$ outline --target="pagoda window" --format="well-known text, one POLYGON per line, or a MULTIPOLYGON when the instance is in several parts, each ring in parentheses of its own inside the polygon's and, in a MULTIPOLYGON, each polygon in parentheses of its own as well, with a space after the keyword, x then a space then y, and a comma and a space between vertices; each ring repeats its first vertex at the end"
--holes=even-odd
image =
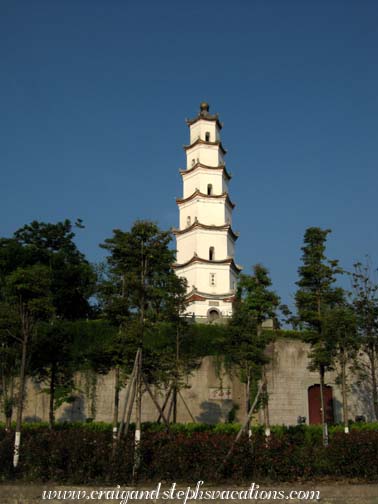
POLYGON ((187 216, 187 226, 188 228, 191 224, 191 217, 189 216, 187 216))
POLYGON ((192 166, 196 165, 195 164, 195 160, 193 157, 192 162, 192 166))
POLYGON ((206 132, 205 135, 205 141, 208 142, 210 141, 210 132, 206 132))
POLYGON ((213 193, 213 188, 212 184, 208 184, 207 187, 207 195, 212 195, 213 193))
POLYGON ((214 247, 210 247, 209 250, 209 260, 212 261, 215 259, 215 251, 214 247))

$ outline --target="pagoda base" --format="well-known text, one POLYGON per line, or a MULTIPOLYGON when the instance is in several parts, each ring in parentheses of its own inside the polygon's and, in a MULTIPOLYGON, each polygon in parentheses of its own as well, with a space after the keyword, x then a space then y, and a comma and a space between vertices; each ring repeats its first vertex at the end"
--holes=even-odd
POLYGON ((189 303, 186 310, 185 315, 187 317, 192 317, 196 322, 207 323, 212 323, 216 322, 219 323, 228 319, 232 316, 233 310, 234 292, 222 295, 218 295, 202 293, 193 290, 188 296, 189 303))

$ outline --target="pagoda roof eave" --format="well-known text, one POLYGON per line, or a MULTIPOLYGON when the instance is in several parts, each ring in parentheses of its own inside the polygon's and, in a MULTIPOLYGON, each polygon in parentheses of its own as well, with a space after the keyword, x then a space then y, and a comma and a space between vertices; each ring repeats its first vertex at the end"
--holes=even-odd
POLYGON ((199 162, 196 163, 196 164, 188 169, 180 169, 179 171, 181 175, 185 175, 192 172, 201 167, 206 169, 215 170, 223 170, 226 177, 229 181, 232 177, 232 176, 227 170, 225 165, 219 165, 215 167, 203 164, 199 162))
POLYGON ((235 292, 230 292, 218 294, 209 293, 201 292, 194 288, 186 296, 187 302, 197 301, 218 300, 226 302, 230 302, 232 303, 235 299, 235 292))
POLYGON ((205 141, 200 138, 199 137, 196 141, 189 145, 184 145, 183 147, 185 151, 186 151, 195 146, 199 144, 206 145, 215 146, 219 146, 224 155, 225 154, 227 153, 227 150, 223 147, 222 142, 218 141, 214 142, 205 141))
POLYGON ((201 223, 197 220, 195 220, 193 224, 183 229, 177 229, 173 228, 172 230, 173 234, 177 235, 181 235, 189 232, 195 229, 196 228, 206 229, 210 230, 221 231, 227 230, 235 242, 239 238, 239 233, 233 231, 230 224, 220 225, 221 226, 213 225, 208 225, 201 223))
POLYGON ((198 196, 199 197, 211 199, 225 199, 227 204, 232 208, 234 208, 235 204, 231 201, 227 192, 225 192, 220 195, 208 195, 204 193, 202 193, 198 190, 196 190, 193 194, 186 198, 176 198, 176 202, 178 205, 183 204, 193 199, 198 196))
POLYGON ((242 271, 243 268, 239 265, 236 264, 233 258, 229 257, 223 260, 213 260, 205 259, 200 257, 195 254, 193 257, 184 263, 179 264, 177 263, 173 264, 173 268, 176 269, 180 269, 188 266, 193 263, 198 262, 205 264, 215 264, 220 265, 225 264, 229 264, 234 271, 238 274, 242 271))
POLYGON ((216 123, 220 131, 223 127, 223 123, 220 122, 218 114, 208 114, 207 116, 203 115, 199 115, 196 117, 192 119, 186 119, 186 123, 189 127, 201 120, 209 121, 212 122, 216 122, 216 123))

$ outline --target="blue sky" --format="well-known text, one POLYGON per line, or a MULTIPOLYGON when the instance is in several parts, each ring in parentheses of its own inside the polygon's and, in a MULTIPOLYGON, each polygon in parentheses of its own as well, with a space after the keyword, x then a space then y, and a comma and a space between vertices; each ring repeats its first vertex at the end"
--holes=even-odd
POLYGON ((328 243, 328 257, 338 258, 346 269, 367 253, 378 266, 377 198, 378 120, 378 5, 377 1, 303 0, 164 1, 90 0, 2 0, 0 8, 0 174, 1 236, 8 236, 21 226, 35 219, 46 221, 83 218, 86 228, 78 234, 77 243, 91 261, 100 261, 104 253, 97 245, 112 234, 112 228, 128 229, 136 219, 153 219, 166 229, 179 223, 175 199, 182 191, 178 168, 185 166, 182 145, 188 143, 188 131, 184 119, 196 115, 200 101, 207 100, 223 122, 222 139, 227 150, 227 168, 234 174, 229 193, 235 202, 234 229, 240 232, 235 259, 249 272, 253 263, 261 262, 270 269, 275 288, 287 304, 292 302, 304 231, 309 226, 332 228, 328 243))

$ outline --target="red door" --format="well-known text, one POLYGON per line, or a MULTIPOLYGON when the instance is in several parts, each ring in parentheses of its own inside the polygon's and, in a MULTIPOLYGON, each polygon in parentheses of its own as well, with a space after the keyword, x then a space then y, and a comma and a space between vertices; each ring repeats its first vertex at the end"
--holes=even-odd
MULTIPOLYGON (((320 385, 317 384, 309 387, 308 390, 309 414, 309 424, 321 424, 321 412, 320 389, 320 385)), ((332 386, 324 386, 323 390, 325 413, 325 419, 328 424, 334 423, 333 405, 332 392, 332 386)))

